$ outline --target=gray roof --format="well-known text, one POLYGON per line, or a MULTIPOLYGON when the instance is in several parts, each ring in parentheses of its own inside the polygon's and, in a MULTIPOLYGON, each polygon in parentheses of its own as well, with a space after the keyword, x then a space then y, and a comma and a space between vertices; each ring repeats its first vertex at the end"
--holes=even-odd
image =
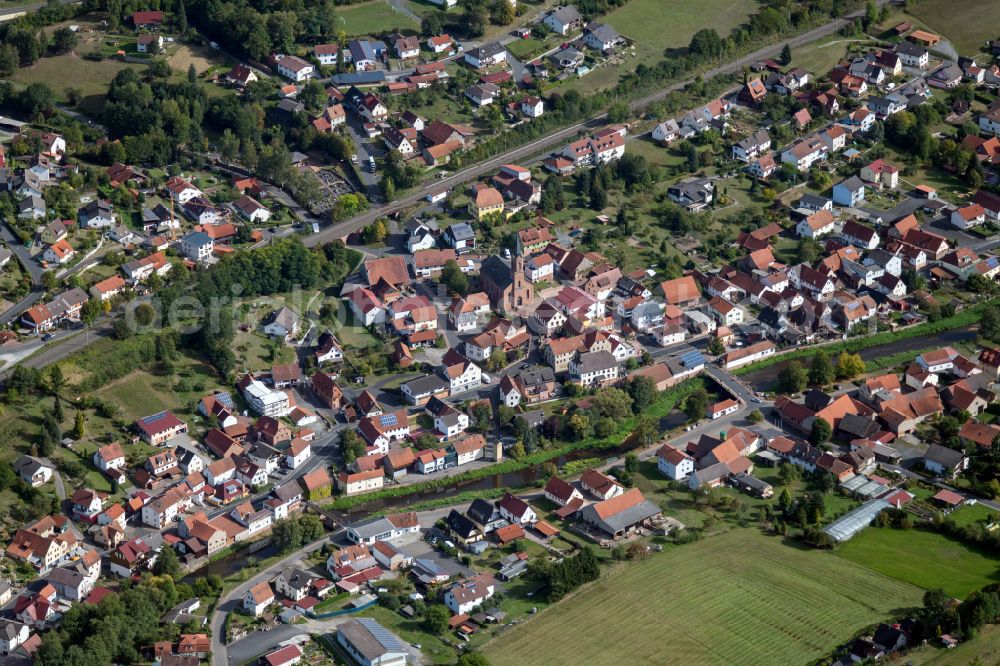
POLYGON ((749 149, 758 146, 770 144, 771 139, 769 134, 766 129, 762 129, 757 132, 745 138, 737 143, 737 145, 745 149, 749 149))
POLYGON ((450 226, 447 230, 448 235, 449 235, 456 240, 471 240, 475 238, 475 233, 472 227, 469 223, 462 222, 450 226))
POLYGON ((19 203, 19 210, 23 212, 34 209, 45 211, 46 207, 45 201, 41 198, 35 195, 31 195, 23 200, 19 203))
POLYGON ((305 109, 303 104, 294 100, 285 98, 278 102, 275 108, 286 113, 292 114, 304 111, 305 109))
POLYGON ((1 638, 8 642, 14 640, 19 634, 23 625, 22 623, 9 620, 0 621, 0 638, 1 638))
POLYGON ((741 485, 757 492, 763 492, 771 487, 769 484, 747 473, 740 473, 734 477, 735 481, 741 485))
POLYGON ((549 13, 549 16, 558 20, 560 24, 565 25, 581 19, 581 15, 574 5, 560 6, 556 8, 549 13))
POLYGON ((407 387, 411 395, 418 396, 436 392, 448 387, 449 383, 439 376, 433 374, 417 378, 402 385, 407 387))
POLYGON ((449 529, 461 538, 465 539, 469 538, 479 532, 479 528, 471 519, 455 510, 453 508, 445 520, 449 529))
POLYGON ((298 590, 308 588, 316 577, 296 567, 289 567, 283 571, 280 575, 285 581, 290 588, 298 590))
POLYGON ((853 176, 836 185, 842 187, 843 187, 852 192, 860 190, 864 188, 864 182, 857 176, 853 176))
POLYGON ((288 330, 294 329, 297 324, 299 317, 296 313, 287 307, 284 306, 275 312, 267 324, 277 324, 288 330))
POLYGON ((711 180, 704 178, 691 177, 683 180, 669 187, 668 188, 668 193, 678 197, 682 196, 692 201, 706 201, 712 194, 714 187, 711 180))
POLYGON ((581 353, 576 363, 577 370, 579 374, 604 370, 617 367, 618 362, 610 352, 604 351, 591 352, 581 353))
POLYGON ((924 54, 928 53, 927 49, 907 41, 900 41, 895 48, 896 53, 902 54, 915 57, 920 57, 924 54))
POLYGON ((620 38, 619 33, 609 25, 605 24, 592 24, 587 30, 603 43, 612 42, 620 38))
POLYGON ((492 255, 483 261, 480 267, 480 279, 482 284, 484 278, 488 278, 491 283, 502 289, 506 287, 512 283, 512 279, 510 265, 500 257, 495 255, 492 255))
POLYGON ((555 381, 555 375, 552 368, 538 366, 522 371, 519 375, 520 380, 526 387, 531 387, 555 381))
POLYGON ((469 56, 480 60, 494 57, 505 51, 505 47, 499 43, 490 43, 476 48, 469 52, 469 56))
POLYGON ((362 538, 372 538, 383 533, 392 531, 395 527, 387 518, 379 516, 367 519, 350 525, 349 528, 359 535, 362 538))
POLYGON ((18 474, 26 476, 32 476, 43 468, 55 469, 53 465, 32 456, 23 455, 14 462, 14 468, 18 474))
POLYGON ((438 418, 440 418, 444 426, 449 427, 460 424, 461 413, 456 410, 450 410, 450 411, 440 414, 438 418))
POLYGON ((962 463, 964 456, 962 452, 936 444, 931 444, 928 448, 924 456, 925 460, 935 462, 945 467, 952 468, 956 467, 962 463))
POLYGON ((212 244, 213 240, 205 233, 200 231, 192 232, 186 235, 182 240, 183 243, 199 246, 199 247, 212 244))
POLYGON ((85 581, 85 577, 81 573, 64 568, 55 568, 50 571, 46 577, 48 581, 58 586, 77 588, 85 581))
POLYGON ((728 467, 725 463, 716 463, 706 468, 696 471, 693 476, 699 481, 699 485, 712 481, 723 478, 729 475, 730 471, 728 467))
POLYGON ((369 662, 375 661, 388 653, 406 653, 406 649, 398 638, 373 619, 365 617, 349 620, 338 627, 338 634, 369 662))
POLYGON ((883 509, 890 508, 889 503, 881 499, 876 499, 867 502, 849 512, 823 529, 835 542, 842 542, 848 540, 871 523, 883 509))
POLYGON ((811 206, 821 208, 827 204, 830 200, 829 198, 807 193, 802 196, 799 200, 799 204, 805 206, 811 206))
POLYGON ((543 423, 546 417, 544 410, 538 409, 527 411, 517 415, 517 418, 522 418, 529 426, 537 426, 543 423))
POLYGON ((500 516, 496 507, 491 501, 480 498, 476 498, 469 507, 466 512, 467 516, 479 524, 485 524, 494 519, 494 516, 500 516))
POLYGON ((331 80, 336 85, 362 85, 379 83, 385 80, 387 73, 383 70, 368 71, 335 74, 331 80))
POLYGON ((660 508, 649 500, 644 500, 636 504, 603 519, 599 517, 593 504, 583 508, 581 512, 582 519, 596 526, 603 531, 612 535, 644 521, 661 513, 660 508))

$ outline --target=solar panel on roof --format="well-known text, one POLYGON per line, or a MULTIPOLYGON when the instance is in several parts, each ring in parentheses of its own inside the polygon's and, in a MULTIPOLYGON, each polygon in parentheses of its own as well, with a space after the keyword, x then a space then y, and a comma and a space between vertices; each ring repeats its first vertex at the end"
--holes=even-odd
POLYGON ((386 651, 403 652, 405 649, 399 639, 373 619, 369 618, 358 618, 358 621, 386 651))
POLYGON ((700 352, 695 351, 684 352, 680 357, 680 362, 685 366, 690 367, 695 365, 704 364, 704 358, 700 352))
POLYGON ((384 427, 397 425, 397 419, 395 413, 391 413, 387 414, 379 415, 380 425, 384 427))

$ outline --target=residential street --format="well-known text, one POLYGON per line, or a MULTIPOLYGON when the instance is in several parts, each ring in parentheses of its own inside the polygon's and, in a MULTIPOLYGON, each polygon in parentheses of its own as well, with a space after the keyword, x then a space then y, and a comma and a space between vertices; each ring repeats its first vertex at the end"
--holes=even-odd
MULTIPOLYGON (((348 220, 331 225, 317 233, 305 237, 303 241, 307 246, 313 246, 346 236, 397 210, 417 204, 430 192, 439 190, 443 187, 453 188, 495 171, 503 164, 520 162, 569 141, 582 131, 599 127, 607 122, 607 114, 603 113, 594 117, 548 135, 535 141, 511 150, 496 157, 454 173, 443 179, 420 186, 410 193, 386 205, 374 207, 348 220)), ((699 78, 708 79, 718 75, 739 72, 745 64, 773 57, 779 54, 785 44, 779 43, 758 50, 736 60, 706 71, 699 78)), ((859 11, 787 40, 792 49, 817 41, 834 33, 863 12, 859 11)), ((693 79, 671 85, 631 103, 630 107, 633 111, 644 108, 691 83, 693 79)), ((880 0, 878 4, 885 4, 886 0, 880 0)))

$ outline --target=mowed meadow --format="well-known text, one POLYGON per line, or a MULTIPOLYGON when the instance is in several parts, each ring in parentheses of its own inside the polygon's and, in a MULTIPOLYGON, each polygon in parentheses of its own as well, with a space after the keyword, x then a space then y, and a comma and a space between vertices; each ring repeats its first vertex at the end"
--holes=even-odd
POLYGON ((824 655, 866 625, 884 619, 898 610, 920 605, 923 590, 822 551, 802 549, 751 529, 739 529, 692 544, 678 547, 639 563, 622 565, 580 593, 542 612, 538 617, 507 632, 485 646, 484 652, 494 666, 522 666, 528 664, 731 664, 771 666, 804 663, 824 655))

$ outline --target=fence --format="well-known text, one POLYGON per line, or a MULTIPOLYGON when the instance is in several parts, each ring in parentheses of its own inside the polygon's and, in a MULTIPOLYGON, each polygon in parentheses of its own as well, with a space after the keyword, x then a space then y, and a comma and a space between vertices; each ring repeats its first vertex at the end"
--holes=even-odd
POLYGON ((368 609, 377 604, 379 600, 375 599, 361 606, 333 611, 326 613, 316 614, 311 611, 307 611, 307 615, 311 618, 321 620, 330 619, 341 616, 360 612, 368 609))

